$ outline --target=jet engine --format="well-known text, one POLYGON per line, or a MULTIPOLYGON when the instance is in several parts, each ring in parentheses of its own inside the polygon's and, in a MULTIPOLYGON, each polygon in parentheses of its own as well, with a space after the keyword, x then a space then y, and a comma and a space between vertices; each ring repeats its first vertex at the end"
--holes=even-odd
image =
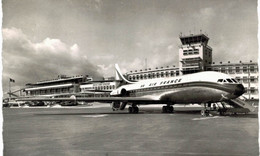
POLYGON ((127 104, 127 102, 112 102, 111 106, 113 111, 120 110, 124 110, 127 104))
POLYGON ((112 102, 111 107, 113 111, 115 111, 119 109, 120 107, 120 102, 112 102))
POLYGON ((124 97, 129 96, 129 92, 124 88, 122 88, 120 94, 123 98, 124 97))

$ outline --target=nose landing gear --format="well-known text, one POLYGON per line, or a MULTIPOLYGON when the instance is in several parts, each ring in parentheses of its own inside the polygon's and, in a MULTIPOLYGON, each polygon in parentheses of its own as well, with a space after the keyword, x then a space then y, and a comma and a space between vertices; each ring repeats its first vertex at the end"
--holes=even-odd
POLYGON ((204 107, 201 111, 201 116, 207 116, 205 117, 210 116, 211 116, 213 115, 209 113, 212 111, 214 112, 215 111, 216 112, 217 111, 217 107, 215 103, 213 104, 213 108, 211 107, 211 103, 204 103, 204 107))

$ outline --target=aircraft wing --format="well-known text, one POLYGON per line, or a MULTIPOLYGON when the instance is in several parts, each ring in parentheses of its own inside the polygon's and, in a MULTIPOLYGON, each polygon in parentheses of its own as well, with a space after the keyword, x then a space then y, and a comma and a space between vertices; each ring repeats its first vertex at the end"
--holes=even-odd
POLYGON ((17 101, 76 101, 93 102, 101 102, 105 103, 118 102, 125 102, 141 104, 155 104, 162 103, 162 101, 146 97, 76 97, 73 97, 69 98, 23 98, 15 100, 17 101))

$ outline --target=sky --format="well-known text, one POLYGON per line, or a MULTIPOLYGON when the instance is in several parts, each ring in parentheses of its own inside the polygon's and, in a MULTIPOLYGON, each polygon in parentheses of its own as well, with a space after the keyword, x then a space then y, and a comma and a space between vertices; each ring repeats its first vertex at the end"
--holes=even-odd
POLYGON ((180 32, 184 35, 197 34, 201 31, 206 34, 210 39, 208 44, 213 48, 213 61, 216 62, 237 62, 241 61, 246 62, 252 61, 257 62, 258 54, 257 27, 257 0, 136 0, 20 0, 2 0, 3 19, 2 28, 3 40, 2 59, 3 69, 2 74, 3 90, 5 94, 8 90, 9 78, 15 79, 15 83, 12 83, 12 90, 25 87, 25 83, 34 83, 41 80, 52 79, 61 74, 70 76, 77 75, 88 75, 92 76, 96 79, 103 77, 115 76, 114 64, 118 63, 123 73, 133 70, 145 69, 145 59, 147 59, 147 67, 154 69, 157 67, 173 66, 172 65, 178 66, 178 50, 181 43, 179 39, 180 32))

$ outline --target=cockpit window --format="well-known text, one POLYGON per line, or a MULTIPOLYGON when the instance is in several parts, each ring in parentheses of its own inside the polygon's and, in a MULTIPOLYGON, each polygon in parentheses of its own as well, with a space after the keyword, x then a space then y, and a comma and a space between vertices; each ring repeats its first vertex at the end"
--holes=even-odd
POLYGON ((238 81, 232 78, 231 79, 229 78, 225 79, 218 79, 218 81, 216 82, 227 83, 227 82, 230 83, 238 83, 238 81))
POLYGON ((236 80, 232 78, 231 80, 235 83, 238 83, 237 80, 236 80))
POLYGON ((229 83, 233 83, 234 82, 230 79, 226 79, 229 83))
POLYGON ((217 83, 218 82, 223 82, 223 79, 218 79, 217 83))

